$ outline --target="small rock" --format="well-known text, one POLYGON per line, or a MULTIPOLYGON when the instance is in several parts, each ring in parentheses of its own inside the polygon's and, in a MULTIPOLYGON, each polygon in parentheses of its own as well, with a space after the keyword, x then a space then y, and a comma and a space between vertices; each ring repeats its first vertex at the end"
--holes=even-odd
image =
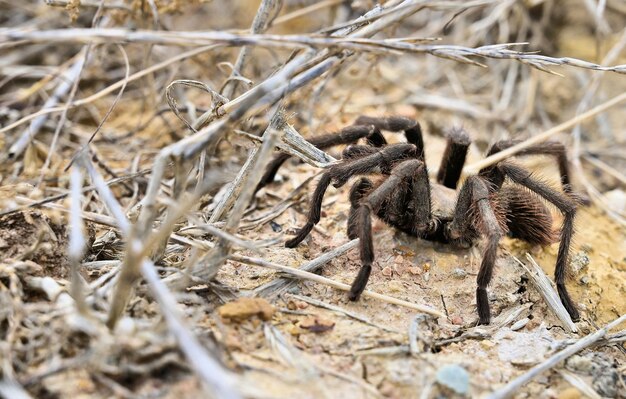
POLYGON ((452 273, 455 278, 461 279, 466 277, 467 276, 467 272, 464 270, 460 268, 455 268, 452 273))
POLYGON ((396 293, 405 292, 407 288, 403 285, 401 281, 397 280, 389 280, 391 281, 387 282, 386 287, 389 293, 396 293))
POLYGON ((408 269, 404 264, 400 263, 401 264, 394 264, 393 269, 393 270, 396 274, 397 275, 403 275, 406 271, 408 269))
POLYGON ((626 192, 620 189, 615 189, 605 193, 604 196, 607 201, 610 205, 611 209, 616 212, 622 212, 626 211, 626 192))
POLYGON ((447 365, 442 367, 437 371, 436 378, 438 383, 448 388, 461 395, 467 395, 469 388, 469 374, 463 367, 454 364, 452 365, 447 365))
POLYGON ((495 343, 489 340, 482 340, 481 339, 480 344, 484 349, 490 349, 494 347, 495 345, 495 343))
POLYGON ((391 277, 393 273, 392 268, 388 266, 386 266, 382 271, 382 275, 386 276, 387 277, 391 277))
POLYGON ((608 368, 603 370, 595 376, 594 376, 592 384, 593 389, 599 394, 604 397, 613 398, 617 396, 618 388, 618 374, 616 370, 612 368, 608 368))
POLYGON ((451 316, 450 319, 451 323, 455 325, 463 325, 464 321, 462 317, 458 316, 451 316))
POLYGON ((519 320, 516 322, 511 326, 511 330, 516 331, 521 329, 527 325, 530 320, 529 318, 524 318, 520 320, 519 320))
POLYGON ((591 359, 587 357, 584 357, 579 355, 575 355, 566 361, 567 368, 578 373, 582 373, 587 375, 591 375, 593 368, 593 363, 591 359))
POLYGON ((221 317, 226 320, 235 321, 242 321, 256 316, 265 321, 270 320, 275 312, 275 308, 268 302, 264 299, 260 298, 240 298, 222 306, 218 310, 221 317))
POLYGON ((586 252, 582 251, 574 255, 570 263, 572 269, 574 273, 578 273, 582 270, 586 268, 590 263, 590 261, 589 257, 586 252))
POLYGON ((274 221, 270 221, 270 226, 274 232, 280 232, 283 230, 281 225, 274 221))
POLYGON ((422 274, 421 273, 421 269, 418 267, 409 267, 408 270, 411 274, 416 275, 422 274))

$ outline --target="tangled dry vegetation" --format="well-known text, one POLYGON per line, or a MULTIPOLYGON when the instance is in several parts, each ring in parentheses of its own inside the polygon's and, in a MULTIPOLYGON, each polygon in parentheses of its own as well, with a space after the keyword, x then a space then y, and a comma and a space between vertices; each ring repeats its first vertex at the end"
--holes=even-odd
MULTIPOLYGON (((0 5, 0 395, 10 398, 119 397, 210 397, 223 398, 350 397, 432 398, 439 397, 626 397, 626 232, 626 123, 626 6, 622 0, 390 0, 380 4, 367 0, 176 1, 172 0, 4 0, 0 5), (340 157, 340 147, 323 152, 304 139, 347 126, 360 114, 376 116, 399 114, 421 121, 430 160, 440 160, 447 129, 463 125, 473 137, 464 176, 500 160, 500 155, 482 159, 489 145, 505 137, 525 140, 504 155, 548 139, 567 143, 577 186, 591 201, 579 210, 568 285, 583 317, 574 324, 558 305, 551 282, 558 244, 536 248, 508 238, 501 243, 490 299, 494 318, 490 326, 476 326, 475 279, 484 243, 465 251, 408 237, 377 221, 374 225, 376 260, 368 289, 359 302, 348 302, 345 291, 360 265, 357 240, 349 241, 344 230, 349 207, 347 189, 330 189, 323 206, 324 217, 303 246, 289 250, 283 244, 302 224, 316 176, 340 157), (266 165, 278 150, 292 155, 274 183, 254 193, 266 165)), ((519 160, 557 185, 558 175, 551 160, 519 160)))

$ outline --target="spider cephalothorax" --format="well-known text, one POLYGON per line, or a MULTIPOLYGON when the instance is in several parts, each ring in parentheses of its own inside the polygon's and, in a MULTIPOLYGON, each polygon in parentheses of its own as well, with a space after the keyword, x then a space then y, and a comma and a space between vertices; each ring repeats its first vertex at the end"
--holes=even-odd
MULTIPOLYGON (((556 156, 558 162, 564 194, 533 177, 526 169, 505 160, 482 170, 476 175, 468 177, 458 192, 456 190, 470 142, 468 134, 461 128, 450 132, 436 182, 430 182, 425 161, 421 129, 416 121, 402 117, 373 118, 360 116, 353 126, 344 129, 340 132, 315 138, 310 141, 321 148, 357 142, 360 138, 365 138, 368 145, 351 145, 345 148, 341 161, 326 170, 320 179, 312 197, 306 225, 300 229, 295 237, 285 243, 287 247, 295 247, 306 237, 320 220, 323 196, 329 185, 341 187, 354 175, 376 175, 374 180, 362 176, 352 187, 350 194, 351 207, 348 222, 348 237, 360 239, 361 268, 351 287, 350 299, 357 300, 367 284, 374 259, 374 252, 371 230, 371 218, 374 214, 391 226, 408 234, 423 239, 466 246, 471 245, 482 235, 487 239, 477 280, 476 297, 480 324, 489 324, 490 312, 487 294, 487 287, 492 277, 499 242, 502 236, 507 234, 534 244, 545 245, 560 239, 555 275, 558 291, 562 302, 573 319, 577 320, 579 315, 565 288, 565 280, 577 201, 571 192, 567 161, 563 144, 550 142, 528 147, 517 155, 547 154, 556 156), (553 231, 551 214, 539 197, 543 198, 560 210, 564 217, 559 237, 553 231), (405 133, 407 143, 388 145, 380 130, 405 133), (514 184, 504 185, 507 178, 514 184)), ((263 186, 273 180, 275 173, 288 156, 279 155, 272 162, 259 186, 263 186)), ((513 145, 515 141, 500 141, 492 146, 488 156, 513 145)))

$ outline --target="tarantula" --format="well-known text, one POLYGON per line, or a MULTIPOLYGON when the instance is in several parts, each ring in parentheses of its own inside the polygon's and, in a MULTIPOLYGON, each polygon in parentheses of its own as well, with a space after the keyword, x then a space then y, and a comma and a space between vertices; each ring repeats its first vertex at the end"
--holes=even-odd
MULTIPOLYGON (((347 233, 350 238, 360 238, 360 256, 362 265, 351 287, 349 298, 356 301, 364 289, 371 273, 374 254, 371 229, 372 215, 376 215, 387 224, 410 235, 423 239, 469 247, 483 234, 487 241, 477 279, 476 300, 480 324, 490 324, 490 315, 487 287, 492 277, 499 241, 505 233, 533 244, 546 245, 558 239, 552 228, 552 217, 546 206, 538 197, 542 197, 560 210, 564 218, 560 233, 560 244, 556 263, 555 278, 560 299, 572 318, 577 322, 579 315, 566 289, 565 282, 574 219, 578 201, 571 190, 566 151, 561 143, 549 142, 527 148, 516 155, 546 154, 556 156, 564 193, 560 193, 534 177, 525 169, 505 160, 483 169, 476 175, 468 177, 457 194, 456 189, 471 141, 465 129, 455 129, 450 132, 436 182, 429 181, 420 124, 408 118, 395 116, 383 118, 360 116, 354 125, 335 133, 314 138, 310 141, 320 148, 355 143, 361 138, 366 138, 367 145, 349 145, 343 152, 341 161, 327 169, 320 179, 312 197, 306 223, 286 245, 291 248, 300 244, 320 220, 323 197, 330 184, 337 188, 343 186, 352 176, 378 174, 374 181, 362 176, 352 187, 349 196, 351 205, 348 221, 347 233), (403 132, 408 143, 388 144, 380 131, 403 132), (507 177, 513 184, 503 185, 507 177)), ((280 166, 290 156, 281 154, 272 161, 258 188, 271 182, 280 166)), ((517 141, 499 141, 489 149, 488 156, 514 145, 517 141)))

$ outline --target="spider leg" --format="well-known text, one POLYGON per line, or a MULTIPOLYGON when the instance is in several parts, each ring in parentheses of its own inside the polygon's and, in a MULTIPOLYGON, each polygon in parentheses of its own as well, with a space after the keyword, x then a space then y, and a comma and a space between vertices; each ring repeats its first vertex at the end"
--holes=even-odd
POLYGON ((454 218, 450 225, 448 234, 455 238, 459 238, 466 234, 471 234, 470 229, 471 224, 469 215, 473 206, 478 212, 478 229, 487 236, 487 244, 484 251, 480 268, 477 278, 476 298, 480 324, 490 324, 490 308, 488 298, 487 288, 492 278, 496 259, 499 241, 504 234, 489 199, 489 189, 486 181, 478 176, 473 176, 467 179, 460 192, 454 218))
POLYGON ((353 144, 346 147, 342 152, 342 160, 351 160, 374 154, 380 151, 378 148, 367 145, 359 145, 353 144))
MULTIPOLYGON (((548 141, 540 144, 531 146, 515 154, 516 156, 537 155, 548 155, 555 156, 557 161, 563 191, 569 194, 572 194, 570 167, 565 146, 561 143, 552 141, 548 141)), ((495 143, 489 150, 487 156, 489 156, 520 143, 522 140, 503 140, 495 143)), ((483 176, 493 175, 495 166, 491 166, 480 171, 479 174, 483 176)), ((494 180, 492 177, 488 180, 494 180)))
POLYGON ((351 239, 359 238, 357 230, 358 224, 358 211, 362 198, 366 196, 370 192, 371 192, 374 186, 370 180, 366 178, 361 178, 351 187, 349 198, 351 205, 348 218, 347 236, 351 239))
POLYGON ((364 116, 359 116, 355 122, 355 125, 372 125, 381 130, 386 130, 392 132, 404 131, 407 142, 408 142, 416 146, 418 150, 416 158, 424 160, 424 145, 421 127, 419 123, 409 118, 399 116, 381 117, 371 117, 363 115, 364 116))
MULTIPOLYGON (((376 147, 380 147, 387 144, 379 129, 370 125, 354 125, 345 128, 338 132, 317 136, 309 139, 309 142, 319 149, 326 149, 338 145, 354 143, 360 139, 366 137, 369 144, 376 147)), ((256 192, 268 184, 274 181, 276 174, 284 162, 292 156, 286 153, 280 153, 274 157, 267 167, 265 172, 256 188, 256 192)))
POLYGON ((463 128, 456 128, 449 132, 446 147, 437 176, 437 182, 449 188, 455 189, 461 174, 465 161, 468 149, 471 142, 469 135, 463 128))
POLYGON ((334 166, 330 170, 334 181, 333 186, 337 188, 342 186, 353 176, 372 172, 378 167, 382 170, 391 169, 394 165, 407 158, 415 157, 417 148, 411 144, 400 143, 400 144, 389 145, 374 153, 334 166))
POLYGON ((407 184, 400 185, 397 189, 392 192, 386 204, 388 209, 378 215, 380 217, 391 225, 412 236, 419 237, 424 233, 430 233, 435 226, 431 212, 431 188, 427 169, 425 163, 422 166, 416 169, 414 174, 407 180, 407 184))
POLYGON ((307 222, 304 227, 300 229, 295 237, 285 243, 286 247, 291 248, 297 246, 310 233, 313 228, 320 220, 322 203, 324 195, 331 182, 334 182, 333 186, 338 188, 345 184, 352 176, 369 173, 378 167, 383 168, 393 165, 403 160, 414 156, 416 148, 410 144, 396 144, 385 147, 373 154, 352 160, 347 161, 333 166, 325 172, 322 176, 313 194, 307 218, 307 222))
POLYGON ((355 218, 357 222, 357 234, 360 239, 360 255, 362 264, 358 274, 352 284, 349 296, 349 300, 357 300, 365 288, 370 275, 374 258, 374 251, 371 230, 371 214, 377 212, 392 192, 402 185, 407 183, 419 168, 423 168, 423 164, 420 160, 411 159, 403 162, 397 165, 393 170, 390 176, 378 187, 374 190, 365 198, 361 200, 360 205, 355 218))
POLYGON ((508 163, 503 162, 497 165, 499 171, 509 177, 512 181, 529 189, 553 204, 560 210, 564 217, 560 235, 560 241, 555 270, 555 278, 559 295, 564 306, 574 321, 579 320, 579 314, 568 293, 565 284, 565 280, 568 268, 568 262, 570 246, 573 233, 574 221, 577 205, 576 201, 566 195, 561 194, 544 183, 532 177, 530 172, 518 166, 508 163))
POLYGON ((325 172, 322 176, 313 194, 309 211, 307 217, 307 223, 298 232, 295 237, 285 243, 285 247, 292 248, 298 245, 310 233, 314 226, 316 224, 320 221, 321 215, 321 208, 324 195, 332 180, 331 172, 325 172))

